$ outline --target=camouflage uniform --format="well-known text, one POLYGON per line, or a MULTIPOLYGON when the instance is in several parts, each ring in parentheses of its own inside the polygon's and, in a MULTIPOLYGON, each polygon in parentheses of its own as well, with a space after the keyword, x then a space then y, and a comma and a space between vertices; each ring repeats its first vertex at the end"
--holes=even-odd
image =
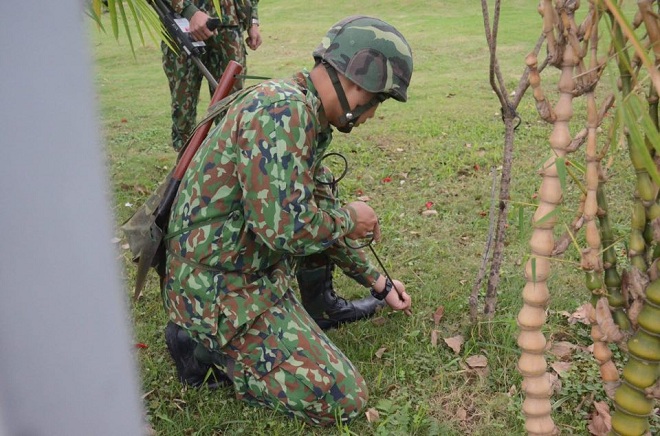
MULTIPOLYGON (((219 121, 201 146, 184 176, 172 209, 167 236, 167 272, 162 288, 164 305, 172 323, 182 327, 199 344, 194 354, 201 348, 230 379, 238 398, 279 410, 313 424, 330 425, 338 420, 345 422, 357 416, 366 405, 368 394, 364 380, 350 361, 326 336, 295 297, 291 287, 295 260, 322 253, 347 274, 366 287, 372 285, 380 275, 366 258, 364 251, 347 248, 342 238, 353 231, 357 217, 350 207, 341 207, 327 184, 333 177, 321 161, 333 137, 320 100, 308 72, 302 71, 288 80, 268 81, 234 94, 232 103, 218 116, 219 121)), ((381 60, 368 49, 358 52, 352 67, 369 66, 371 61, 380 62, 384 69, 365 88, 405 101, 412 65, 410 51, 403 53, 384 39, 397 40, 371 25, 366 41, 384 43, 396 59, 401 55, 409 58, 406 74, 393 78, 388 75, 405 67, 381 60)), ((329 42, 325 40, 317 52, 327 51, 329 42)))
MULTIPOLYGON (((203 79, 203 75, 198 68, 187 56, 184 52, 175 52, 163 41, 161 45, 163 67, 168 80, 171 93, 172 143, 175 150, 179 151, 188 139, 195 126, 199 93, 203 79)), ((219 0, 222 10, 221 19, 222 23, 216 35, 205 41, 206 47, 200 59, 214 77, 219 78, 229 62, 233 60, 244 66, 243 73, 247 73, 246 64, 246 51, 243 33, 248 29, 252 18, 258 19, 257 10, 258 0, 219 0)), ((189 19, 200 9, 211 16, 216 16, 212 0, 169 0, 176 12, 189 19)), ((241 89, 244 81, 238 77, 233 90, 241 89)))
POLYGON ((316 183, 332 176, 319 163, 332 138, 331 128, 321 128, 322 106, 306 71, 289 80, 266 82, 245 92, 232 106, 201 147, 184 177, 172 211, 168 237, 168 274, 164 291, 164 301, 171 320, 184 328, 208 349, 221 354, 226 362, 224 369, 232 379, 239 398, 285 410, 306 420, 321 424, 334 422, 338 409, 344 421, 354 417, 366 403, 367 392, 362 378, 350 362, 327 338, 298 302, 291 289, 292 263, 295 257, 324 252, 339 266, 367 287, 380 276, 360 250, 350 250, 340 241, 354 226, 350 210, 340 208, 326 185, 316 183))

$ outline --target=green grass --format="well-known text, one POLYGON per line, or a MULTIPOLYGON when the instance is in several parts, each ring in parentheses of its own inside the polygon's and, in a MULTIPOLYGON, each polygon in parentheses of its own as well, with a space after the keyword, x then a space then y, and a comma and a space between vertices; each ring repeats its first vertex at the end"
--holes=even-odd
MULTIPOLYGON (((478 270, 487 236, 491 186, 490 168, 500 168, 504 141, 499 103, 488 82, 488 55, 479 3, 460 0, 428 2, 406 0, 356 1, 283 0, 262 2, 260 11, 263 46, 248 56, 248 74, 285 78, 300 68, 312 66, 311 53, 329 26, 348 14, 376 15, 397 26, 412 44, 416 67, 406 105, 388 101, 371 121, 350 135, 336 134, 332 148, 349 158, 350 172, 340 186, 342 199, 348 202, 366 194, 381 219, 385 239, 375 247, 392 275, 404 281, 415 302, 413 317, 385 311, 376 321, 357 322, 328 334, 353 361, 368 381, 371 407, 379 408, 381 420, 370 425, 364 417, 345 427, 314 429, 267 410, 248 407, 234 399, 230 391, 185 390, 178 382, 164 344, 163 329, 166 321, 155 277, 151 277, 142 301, 131 306, 135 340, 149 347, 137 351, 148 420, 160 435, 263 434, 383 434, 498 435, 523 433, 518 357, 516 315, 522 304, 520 295, 524 282, 522 268, 528 252, 529 224, 540 179, 535 171, 549 155, 548 138, 551 127, 538 119, 531 96, 526 96, 519 108, 522 122, 516 134, 509 228, 495 319, 471 326, 468 316, 468 298, 478 270), (437 329, 441 338, 462 334, 467 340, 458 356, 443 344, 431 346, 432 314, 442 304, 447 312, 437 329), (467 368, 464 360, 475 353, 488 356, 488 372, 478 373, 467 368), (419 214, 430 201, 439 214, 426 217, 419 214), (384 346, 386 350, 380 358, 374 353, 384 346)), ((117 40, 91 29, 102 130, 106 141, 117 225, 127 219, 171 169, 175 156, 169 142, 169 95, 157 45, 149 41, 132 56, 126 38, 117 40)), ((513 90, 524 68, 524 57, 533 48, 542 28, 536 5, 527 0, 504 1, 500 26, 498 56, 506 84, 513 90)), ((551 339, 566 340, 586 346, 591 342, 581 326, 568 324, 560 311, 571 311, 588 299, 576 247, 571 247, 554 269, 550 282, 552 299, 546 332, 551 339)), ((575 408, 590 410, 592 400, 584 386, 598 390, 598 378, 588 357, 581 357, 563 391, 552 399, 557 402, 553 417, 564 434, 585 434, 586 420, 575 408)), ((610 186, 610 213, 618 238, 626 234, 631 186, 626 150, 614 143, 610 186)), ((561 222, 570 222, 577 208, 578 189, 571 185, 566 193, 561 222)), ((344 297, 363 296, 366 291, 343 277, 337 277, 337 286, 344 297)), ((135 272, 128 253, 124 252, 126 296, 130 297, 135 272)), ((556 71, 543 74, 548 98, 556 97, 556 71)), ((202 114, 209 97, 205 97, 199 109, 202 114)))

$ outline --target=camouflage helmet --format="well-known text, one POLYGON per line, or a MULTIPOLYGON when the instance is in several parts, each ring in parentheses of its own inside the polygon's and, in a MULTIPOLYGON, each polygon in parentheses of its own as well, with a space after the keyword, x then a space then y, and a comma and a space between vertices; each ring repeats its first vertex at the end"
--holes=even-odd
POLYGON ((399 101, 405 102, 413 68, 413 64, 411 48, 402 34, 389 24, 379 19, 365 16, 351 16, 333 25, 320 44, 313 52, 314 59, 325 61, 350 80, 369 92, 377 94, 384 93, 399 101))

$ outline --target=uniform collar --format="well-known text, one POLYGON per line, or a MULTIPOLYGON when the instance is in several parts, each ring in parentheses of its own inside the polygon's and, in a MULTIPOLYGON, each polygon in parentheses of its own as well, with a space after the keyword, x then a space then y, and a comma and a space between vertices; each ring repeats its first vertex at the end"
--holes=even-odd
POLYGON ((306 94, 309 93, 314 97, 313 101, 320 123, 324 130, 332 130, 332 129, 326 116, 324 108, 318 94, 318 92, 311 79, 308 69, 304 69, 296 74, 294 78, 297 84, 304 90, 306 94))

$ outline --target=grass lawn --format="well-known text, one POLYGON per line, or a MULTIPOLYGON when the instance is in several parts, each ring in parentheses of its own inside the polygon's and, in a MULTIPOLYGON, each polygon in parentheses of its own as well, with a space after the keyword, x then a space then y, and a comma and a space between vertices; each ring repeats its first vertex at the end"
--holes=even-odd
MULTIPOLYGON (((405 282, 415 304, 412 317, 386 310, 373 320, 355 323, 330 332, 329 336, 353 361, 368 382, 371 408, 379 410, 380 420, 371 424, 363 417, 348 425, 327 429, 310 428, 270 410, 251 408, 234 399, 231 390, 210 391, 181 388, 166 349, 162 332, 166 322, 155 275, 150 278, 143 299, 130 307, 136 341, 148 347, 137 350, 147 418, 159 435, 271 434, 383 434, 497 435, 524 434, 518 357, 516 315, 522 304, 523 266, 528 252, 529 224, 540 179, 536 171, 549 155, 548 137, 552 128, 538 118, 531 95, 526 95, 518 110, 522 121, 516 137, 508 237, 498 294, 497 314, 492 321, 471 325, 468 314, 468 298, 477 275, 488 232, 492 171, 500 172, 504 135, 499 103, 488 82, 488 53, 479 1, 366 0, 362 1, 272 0, 259 5, 263 46, 248 56, 248 74, 281 78, 313 65, 311 53, 331 24, 350 14, 375 15, 395 25, 405 35, 413 48, 415 68, 407 105, 388 100, 373 119, 350 135, 336 134, 332 149, 347 156, 350 170, 340 187, 342 200, 349 201, 365 195, 380 217, 384 238, 375 248, 390 273, 405 282), (458 354, 444 344, 443 339, 462 334, 465 341, 458 354), (486 368, 472 369, 465 361, 476 354, 488 357, 486 368), (444 305, 444 316, 436 327, 432 315, 444 305), (421 214, 431 208, 438 214, 421 214)), ((132 58, 127 40, 100 33, 90 26, 100 111, 118 226, 128 218, 166 175, 176 158, 169 141, 169 96, 158 45, 148 39, 132 58)), ((569 324, 566 316, 589 298, 579 266, 579 252, 573 245, 554 266, 550 283, 552 299, 545 330, 550 341, 568 341, 586 348, 591 342, 587 326, 569 324)), ((579 349, 573 354, 571 370, 562 377, 562 389, 554 395, 554 419, 563 434, 586 434, 587 417, 594 401, 604 400, 597 365, 589 353, 579 349)), ((513 91, 524 68, 524 59, 540 35, 542 23, 534 1, 512 0, 503 3, 497 52, 506 85, 513 91)), ((618 238, 626 234, 631 186, 626 149, 614 143, 612 150, 610 214, 618 238)), ((569 223, 576 214, 580 190, 569 184, 560 221, 569 223)), ((365 296, 366 290, 338 275, 337 286, 343 297, 365 296)), ((132 292, 135 269, 126 250, 123 254, 127 301, 132 292)), ((554 102, 557 71, 544 72, 544 90, 554 102)), ((582 126, 584 112, 576 108, 575 134, 582 126)), ((208 101, 206 96, 199 109, 202 114, 208 101)))

